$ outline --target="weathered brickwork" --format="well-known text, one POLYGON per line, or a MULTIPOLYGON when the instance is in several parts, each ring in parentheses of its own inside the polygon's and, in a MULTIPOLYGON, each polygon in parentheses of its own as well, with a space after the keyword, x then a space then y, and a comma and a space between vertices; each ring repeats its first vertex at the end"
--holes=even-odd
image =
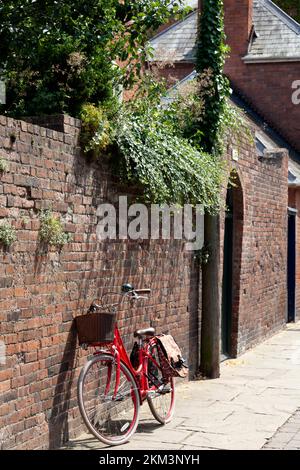
MULTIPOLYGON (((8 252, 1 248, 0 255, 0 339, 6 344, 7 364, 0 366, 0 445, 4 448, 31 449, 54 448, 83 429, 77 406, 76 383, 79 371, 86 359, 86 353, 78 349, 72 318, 85 311, 93 299, 108 289, 118 290, 122 282, 129 281, 138 287, 149 286, 154 290, 151 299, 133 310, 122 310, 119 315, 119 323, 128 348, 132 345, 132 333, 136 327, 148 326, 150 322, 160 331, 171 331, 189 360, 192 375, 198 364, 201 285, 198 264, 192 255, 185 252, 180 241, 119 241, 98 243, 96 236, 96 208, 100 202, 117 202, 119 195, 126 192, 111 173, 107 162, 87 163, 78 146, 79 122, 68 117, 60 118, 59 128, 56 120, 43 122, 53 129, 0 117, 0 140, 1 156, 9 162, 9 170, 0 175, 0 219, 8 218, 17 229, 17 240, 8 252), (74 235, 72 241, 60 251, 52 248, 45 252, 38 239, 40 209, 48 207, 63 219, 66 230, 74 235)), ((246 139, 238 146, 239 162, 232 162, 238 171, 242 190, 236 193, 234 256, 234 298, 232 338, 233 354, 240 353, 274 332, 284 324, 286 312, 286 250, 287 156, 258 160, 253 144, 246 139)))
MULTIPOLYGON (((294 82, 298 81, 300 76, 300 62, 284 60, 268 63, 246 63, 242 60, 247 54, 252 24, 253 10, 253 0, 225 0, 225 26, 227 41, 231 50, 225 65, 225 71, 237 92, 239 92, 255 111, 263 117, 269 126, 273 127, 287 142, 299 152, 300 148, 300 105, 292 100, 294 90, 292 86, 294 82)), ((300 262, 299 253, 300 243, 297 235, 296 284, 296 311, 298 319, 300 312, 300 262)), ((299 190, 291 190, 291 197, 294 201, 293 207, 300 209, 300 201, 299 190)), ((299 219, 297 215, 297 227, 299 227, 299 219)), ((269 41, 272 43, 272 36, 269 41)))
MULTIPOLYGON (((64 132, 0 117, 0 140, 1 156, 9 163, 9 170, 0 176, 0 219, 8 218, 17 230, 17 240, 9 251, 0 248, 0 339, 6 344, 7 364, 0 367, 0 447, 24 449, 53 448, 82 429, 76 399, 76 382, 79 370, 86 358, 86 354, 78 349, 72 318, 86 310, 92 300, 108 289, 118 291, 123 282, 131 282, 137 287, 152 287, 153 295, 136 309, 120 312, 119 325, 128 348, 132 345, 134 329, 149 326, 150 322, 160 331, 170 331, 174 335, 191 365, 191 374, 196 369, 198 357, 198 302, 199 268, 193 256, 184 251, 180 241, 122 241, 98 243, 96 237, 96 208, 100 202, 116 202, 120 193, 117 182, 104 163, 87 164, 77 145, 79 122, 66 116, 60 124, 64 132), (38 240, 39 210, 48 207, 61 216, 66 230, 73 235, 72 241, 60 251, 52 247, 46 254, 38 240), (11 135, 15 136, 15 144, 11 140, 11 135)), ((46 124, 56 127, 58 120, 46 124)))
MULTIPOLYGON (((239 158, 238 162, 233 161, 232 166, 236 171, 238 176, 233 189, 233 276, 231 354, 235 356, 240 354, 276 331, 286 323, 287 311, 286 265, 287 241, 287 211, 288 195, 287 180, 288 154, 286 150, 280 150, 274 153, 267 154, 262 160, 258 158, 255 147, 250 145, 247 139, 241 141, 237 146, 239 158)), ((224 221, 223 215, 221 226, 221 258, 220 265, 222 270, 223 263, 224 221)))

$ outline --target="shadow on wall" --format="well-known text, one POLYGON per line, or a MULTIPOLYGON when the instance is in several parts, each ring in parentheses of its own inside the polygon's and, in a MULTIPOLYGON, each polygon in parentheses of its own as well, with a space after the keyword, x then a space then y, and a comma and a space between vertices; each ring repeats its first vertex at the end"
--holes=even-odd
POLYGON ((45 314, 50 331, 40 329, 41 339, 44 339, 49 352, 44 351, 46 373, 50 383, 49 390, 45 390, 46 397, 43 401, 43 407, 49 430, 49 443, 41 444, 52 449, 57 448, 84 430, 77 404, 76 388, 79 369, 85 361, 86 353, 78 350, 74 317, 86 311, 91 302, 107 290, 119 292, 123 282, 130 282, 136 287, 151 287, 152 293, 148 301, 143 301, 134 308, 122 309, 119 313, 118 321, 124 342, 129 353, 133 343, 133 333, 135 329, 151 325, 157 328, 157 333, 170 332, 175 338, 193 369, 197 366, 198 326, 198 291, 199 281, 198 264, 194 259, 193 253, 185 252, 181 240, 110 240, 99 242, 96 237, 96 213, 97 205, 102 202, 116 202, 120 193, 120 187, 114 178, 99 165, 87 165, 82 156, 75 157, 76 167, 61 176, 66 178, 63 191, 64 197, 63 203, 69 207, 67 213, 53 202, 53 211, 58 210, 73 229, 74 240, 60 251, 54 250, 44 250, 42 246, 38 245, 30 263, 23 263, 25 269, 34 274, 31 302, 35 305, 39 315, 45 314))
MULTIPOLYGON (((57 382, 55 388, 52 408, 48 410, 49 444, 49 449, 54 449, 61 446, 69 440, 69 435, 68 416, 69 410, 76 406, 76 398, 73 398, 72 393, 75 372, 76 346, 76 337, 75 322, 73 321, 63 353, 62 359, 58 369, 57 382)), ((53 369, 48 367, 48 375, 51 376, 56 374, 55 367, 54 365, 53 369)))

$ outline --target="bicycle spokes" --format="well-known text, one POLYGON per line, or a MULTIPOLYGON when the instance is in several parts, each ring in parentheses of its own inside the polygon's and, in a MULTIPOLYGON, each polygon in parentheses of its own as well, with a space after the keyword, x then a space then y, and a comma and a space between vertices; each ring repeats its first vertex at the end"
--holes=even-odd
POLYGON ((129 433, 136 423, 139 403, 137 388, 135 383, 122 365, 118 368, 112 357, 110 361, 102 360, 100 355, 94 362, 86 372, 83 383, 82 392, 82 396, 83 406, 90 426, 93 433, 97 433, 103 438, 109 440, 120 440, 129 433), (119 384, 116 390, 116 382, 119 384))

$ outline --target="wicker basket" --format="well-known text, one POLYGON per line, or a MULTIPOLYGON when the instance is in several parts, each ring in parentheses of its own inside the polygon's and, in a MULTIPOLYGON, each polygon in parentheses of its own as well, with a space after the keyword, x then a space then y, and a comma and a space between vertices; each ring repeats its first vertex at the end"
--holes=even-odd
POLYGON ((79 316, 75 318, 79 341, 79 344, 87 344, 94 345, 107 344, 113 342, 114 336, 114 328, 116 320, 116 313, 102 312, 94 312, 79 316))

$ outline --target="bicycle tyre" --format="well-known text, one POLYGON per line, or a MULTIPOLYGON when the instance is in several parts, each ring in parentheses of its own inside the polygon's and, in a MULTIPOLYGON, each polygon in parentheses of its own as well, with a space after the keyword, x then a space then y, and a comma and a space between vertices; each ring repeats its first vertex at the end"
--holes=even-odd
POLYGON ((120 365, 120 384, 117 395, 116 400, 113 400, 115 381, 116 364, 114 358, 111 354, 101 354, 94 357, 86 363, 81 372, 78 381, 77 392, 79 408, 83 419, 90 432, 98 439, 105 444, 110 445, 120 445, 128 441, 136 430, 139 419, 140 399, 136 382, 132 374, 123 362, 120 365), (106 391, 107 379, 110 367, 111 375, 109 390, 106 391))
MULTIPOLYGON (((148 381, 151 380, 151 376, 155 376, 151 387, 152 391, 147 396, 147 401, 152 414, 157 421, 162 424, 166 424, 172 420, 175 408, 175 381, 173 377, 169 378, 167 383, 163 378, 161 369, 156 366, 151 359, 148 359, 148 381), (169 389, 171 390, 166 393, 162 391, 161 394, 159 390, 163 383, 164 385, 163 390, 169 389), (150 371, 152 367, 152 373, 150 371)), ((157 342, 152 340, 149 351, 159 365, 159 361, 157 349, 157 342)))

